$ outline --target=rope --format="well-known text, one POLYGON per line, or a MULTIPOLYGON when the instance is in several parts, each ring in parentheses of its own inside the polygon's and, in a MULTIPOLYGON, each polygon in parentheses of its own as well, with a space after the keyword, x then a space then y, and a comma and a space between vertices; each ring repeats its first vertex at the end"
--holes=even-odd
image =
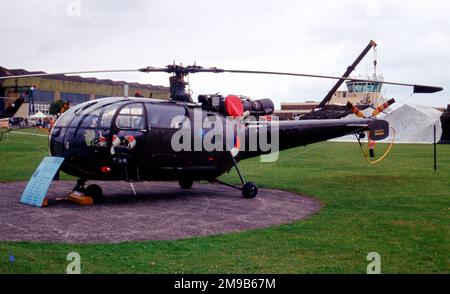
POLYGON ((392 140, 384 154, 378 159, 374 161, 371 161, 368 156, 366 151, 364 149, 360 139, 357 135, 356 137, 357 139, 360 147, 365 159, 366 159, 367 163, 373 165, 378 163, 382 161, 386 158, 390 151, 394 143, 396 134, 395 129, 391 127, 390 129, 391 129, 393 133, 393 137, 392 140))

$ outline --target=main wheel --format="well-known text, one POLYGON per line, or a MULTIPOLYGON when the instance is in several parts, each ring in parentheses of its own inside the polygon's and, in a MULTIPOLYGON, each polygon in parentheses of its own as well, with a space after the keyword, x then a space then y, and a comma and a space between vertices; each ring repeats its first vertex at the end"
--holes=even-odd
POLYGON ((193 185, 193 181, 188 179, 180 179, 179 182, 179 186, 183 189, 190 189, 193 185))
POLYGON ((93 199, 94 203, 97 203, 101 201, 103 197, 103 192, 100 186, 96 185, 97 184, 93 184, 91 185, 90 185, 86 188, 84 193, 86 196, 90 196, 93 199))
POLYGON ((248 183, 245 183, 242 189, 242 193, 245 199, 246 198, 252 198, 256 197, 257 193, 258 193, 258 189, 256 185, 255 184, 251 182, 246 182, 248 183))

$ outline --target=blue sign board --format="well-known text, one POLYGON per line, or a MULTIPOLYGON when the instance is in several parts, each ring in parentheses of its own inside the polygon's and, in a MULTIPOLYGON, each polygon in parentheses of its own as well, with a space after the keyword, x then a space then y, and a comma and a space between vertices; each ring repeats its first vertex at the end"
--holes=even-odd
POLYGON ((23 203, 41 207, 44 201, 45 196, 48 190, 49 186, 65 158, 57 157, 45 157, 40 164, 34 173, 27 185, 22 195, 20 202, 23 203))

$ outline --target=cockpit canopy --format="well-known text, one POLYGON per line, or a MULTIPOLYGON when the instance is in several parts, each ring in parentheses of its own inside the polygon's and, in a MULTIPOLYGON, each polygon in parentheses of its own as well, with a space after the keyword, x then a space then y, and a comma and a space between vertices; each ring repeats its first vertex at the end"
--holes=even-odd
POLYGON ((174 117, 186 115, 185 107, 173 104, 169 105, 165 102, 143 99, 105 98, 105 99, 90 101, 83 103, 71 108, 62 115, 55 123, 55 128, 83 128, 106 129, 114 128, 117 129, 133 129, 138 130, 150 127, 173 128, 172 121, 174 117))
POLYGON ((111 126, 112 120, 116 113, 127 101, 123 99, 111 98, 109 99, 103 99, 100 101, 95 100, 83 103, 71 108, 62 115, 55 123, 55 127, 71 127, 76 128, 80 127, 87 128, 110 128, 111 126))

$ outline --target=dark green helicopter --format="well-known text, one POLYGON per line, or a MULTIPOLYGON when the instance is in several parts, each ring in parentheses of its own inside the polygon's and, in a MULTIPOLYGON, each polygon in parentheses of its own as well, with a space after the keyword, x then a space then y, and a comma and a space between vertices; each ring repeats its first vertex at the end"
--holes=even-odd
MULTIPOLYGON (((259 190, 254 183, 245 181, 237 165, 240 160, 261 155, 270 156, 286 149, 302 146, 351 134, 362 136, 367 131, 372 140, 383 140, 390 134, 388 122, 373 117, 356 119, 319 119, 282 121, 272 120, 270 116, 274 110, 274 103, 269 99, 252 100, 246 97, 231 95, 199 95, 198 103, 194 103, 187 88, 186 76, 193 73, 223 73, 260 74, 296 76, 358 81, 354 78, 279 72, 240 70, 229 70, 196 66, 173 65, 162 67, 148 67, 140 69, 57 73, 70 74, 113 72, 165 72, 170 74, 170 101, 131 97, 113 97, 93 100, 72 107, 57 120, 49 135, 49 147, 51 155, 65 158, 60 170, 78 178, 74 191, 82 192, 98 201, 103 196, 102 189, 97 185, 84 186, 88 180, 135 181, 178 181, 181 188, 186 189, 191 188, 194 181, 204 180, 221 183, 242 190, 243 197, 254 198, 259 190), (220 181, 218 177, 235 167, 243 186, 233 186, 220 181)), ((388 84, 412 86, 415 93, 432 93, 443 89, 438 87, 382 82, 388 84)), ((55 74, 40 74, 5 77, 14 78, 57 75, 55 74)))

